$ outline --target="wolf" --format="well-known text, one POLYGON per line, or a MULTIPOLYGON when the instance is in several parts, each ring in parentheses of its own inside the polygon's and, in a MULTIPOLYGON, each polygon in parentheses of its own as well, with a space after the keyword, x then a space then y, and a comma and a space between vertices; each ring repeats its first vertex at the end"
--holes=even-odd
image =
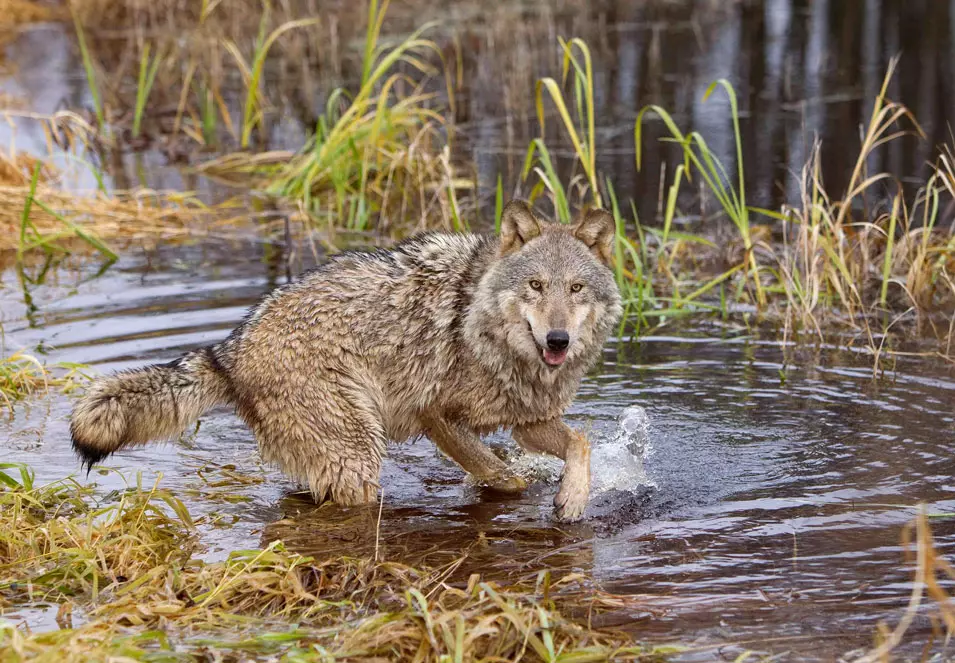
POLYGON ((377 500, 379 471, 388 441, 399 442, 424 435, 480 483, 497 491, 520 493, 527 484, 482 442, 481 436, 506 428, 524 450, 557 456, 566 463, 554 502, 557 519, 571 521, 582 518, 590 492, 590 448, 587 438, 561 421, 585 373, 596 364, 608 336, 621 314, 621 299, 611 267, 615 233, 614 217, 603 209, 588 210, 573 225, 544 222, 523 200, 513 200, 502 210, 500 236, 433 232, 416 235, 388 249, 345 252, 266 295, 223 342, 186 353, 172 362, 117 373, 94 380, 71 414, 72 446, 88 468, 118 450, 176 436, 214 405, 229 404, 252 430, 264 460, 309 489, 316 502, 330 500, 347 507, 377 500))

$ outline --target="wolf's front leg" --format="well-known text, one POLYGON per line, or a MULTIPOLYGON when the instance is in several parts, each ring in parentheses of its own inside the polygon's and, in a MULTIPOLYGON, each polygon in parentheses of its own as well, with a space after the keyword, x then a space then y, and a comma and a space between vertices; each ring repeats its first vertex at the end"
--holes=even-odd
POLYGON ((428 436, 443 452, 449 456, 464 469, 488 487, 505 493, 519 493, 527 487, 526 481, 511 472, 507 465, 490 450, 473 431, 460 424, 452 422, 438 416, 426 416, 422 418, 428 436))
POLYGON ((565 464, 559 491, 556 496, 554 502, 558 519, 566 521, 575 521, 581 518, 587 505, 590 487, 590 445, 587 437, 571 428, 558 418, 544 422, 516 427, 513 432, 514 438, 525 450, 553 455, 564 460, 565 464))

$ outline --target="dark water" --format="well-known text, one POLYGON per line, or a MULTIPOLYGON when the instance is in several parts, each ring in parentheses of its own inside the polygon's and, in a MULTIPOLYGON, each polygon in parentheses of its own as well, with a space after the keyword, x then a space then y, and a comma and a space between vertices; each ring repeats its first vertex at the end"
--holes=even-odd
MULTIPOLYGON (((478 570, 492 577, 531 577, 544 568, 587 573, 606 590, 642 597, 640 607, 602 617, 601 624, 629 628, 639 640, 706 644, 742 642, 758 652, 793 652, 789 660, 826 660, 869 643, 880 619, 894 625, 909 597, 912 568, 902 562, 901 529, 922 502, 933 512, 954 512, 955 374, 944 366, 912 360, 877 381, 866 359, 830 349, 794 350, 722 324, 700 323, 692 327, 663 330, 634 343, 624 339, 607 347, 602 365, 588 378, 567 419, 590 429, 595 446, 595 482, 617 476, 620 447, 612 448, 618 417, 627 406, 642 405, 651 420, 646 476, 633 475, 626 489, 595 495, 586 522, 561 527, 551 521, 552 478, 537 484, 523 497, 504 500, 480 493, 426 441, 392 448, 382 478, 385 494, 380 534, 376 539, 377 509, 344 511, 332 506, 314 507, 278 474, 260 466, 250 433, 227 410, 209 415, 186 446, 151 447, 120 454, 108 463, 132 477, 140 470, 149 482, 161 471, 165 485, 185 495, 194 512, 215 515, 221 527, 206 527, 210 558, 282 537, 292 549, 321 554, 372 554, 413 563, 447 564, 467 552, 455 578, 478 570), (216 467, 229 464, 266 482, 217 490, 202 483, 197 470, 221 477, 216 467)), ((76 286, 96 266, 58 272, 58 282, 33 289, 32 325, 10 269, 4 272, 0 301, 7 347, 48 347, 47 360, 89 362, 97 372, 171 359, 182 351, 223 338, 258 295, 278 281, 261 244, 237 243, 164 248, 152 253, 130 253, 102 277, 76 286)), ((6 458, 31 463, 42 479, 55 479, 77 470, 67 436, 68 398, 57 396, 18 407, 15 418, 0 423, 0 451, 6 458)), ((933 521, 939 549, 944 555, 955 545, 955 521, 933 521)), ((924 643, 930 621, 917 619, 911 638, 924 643)), ((117 477, 92 476, 105 486, 117 485, 117 477)))
MULTIPOLYGON (((688 0, 629 2, 624 0, 479 3, 465 1, 412 0, 392 3, 384 34, 401 36, 431 20, 439 22, 429 33, 450 66, 455 112, 454 160, 477 182, 479 202, 491 205, 499 173, 508 192, 529 192, 530 185, 517 182, 529 141, 540 134, 534 108, 534 84, 542 76, 560 77, 561 56, 557 38, 582 37, 593 50, 598 169, 612 180, 622 199, 634 198, 643 221, 652 221, 658 209, 661 167, 672 176, 677 153, 657 142, 663 125, 651 119, 646 126, 644 169, 635 169, 633 127, 638 110, 656 103, 669 111, 683 128, 699 130, 731 174, 737 167, 729 107, 721 91, 705 102, 704 91, 719 77, 731 81, 739 96, 749 202, 767 207, 798 200, 797 177, 816 138, 822 141, 822 172, 829 192, 841 196, 859 152, 861 126, 866 125, 891 57, 901 57, 887 95, 909 106, 926 137, 906 137, 876 152, 868 162, 870 172, 888 171, 903 182, 923 181, 940 144, 950 143, 955 91, 955 4, 941 0, 688 0)), ((332 49, 312 66, 286 61, 278 48, 266 69, 264 92, 273 105, 258 149, 298 149, 322 112, 332 88, 359 80, 364 16, 361 3, 322 3, 322 24, 304 33, 317 51, 332 49)), ((6 49, 13 73, 0 83, 0 91, 20 99, 29 110, 46 113, 62 108, 92 108, 86 78, 68 25, 48 24, 27 27, 6 49)), ((169 161, 158 149, 105 158, 113 185, 209 191, 210 184, 169 161)), ((135 35, 115 25, 92 35, 92 46, 106 72, 131 71, 124 49, 135 35)), ((16 131, 0 122, 0 143, 45 153, 45 137, 37 124, 21 120, 16 131)), ((223 54, 225 97, 235 123, 240 122, 244 91, 227 55, 223 54)), ((554 117, 547 126, 547 142, 556 154, 559 170, 569 176, 573 166, 564 132, 554 117)), ((173 37, 185 44, 196 29, 188 16, 171 16, 151 28, 150 35, 173 37)), ((283 2, 284 18, 311 16, 316 11, 312 0, 283 2)), ((153 92, 157 105, 175 107, 179 89, 153 92)), ((79 168, 75 185, 93 188, 93 176, 79 168)), ((444 77, 431 86, 446 104, 444 77)), ((691 219, 699 204, 690 200, 682 213, 691 219)), ((258 20, 249 20, 248 40, 258 31, 258 20)), ((193 154, 190 161, 200 161, 208 155, 193 154)))

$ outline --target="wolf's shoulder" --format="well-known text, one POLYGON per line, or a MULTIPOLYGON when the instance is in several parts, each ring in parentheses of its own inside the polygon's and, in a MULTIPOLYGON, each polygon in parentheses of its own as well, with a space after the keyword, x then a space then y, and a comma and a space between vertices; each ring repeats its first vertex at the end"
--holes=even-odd
POLYGON ((460 284, 478 280, 494 259, 497 251, 497 239, 491 236, 463 233, 426 232, 416 235, 394 246, 394 254, 409 274, 435 284, 444 283, 446 287, 453 288, 460 284))
POLYGON ((324 264, 303 273, 291 284, 290 289, 313 286, 331 279, 339 282, 343 278, 361 277, 367 287, 374 287, 374 283, 381 279, 391 280, 416 274, 429 279, 452 278, 481 271, 494 256, 496 244, 495 237, 469 233, 429 232, 416 234, 387 248, 347 250, 331 256, 324 264))
POLYGON ((402 271, 453 271, 457 268, 464 268, 471 262, 482 259, 491 253, 495 245, 493 237, 469 233, 454 233, 430 231, 419 233, 401 241, 389 248, 382 248, 369 251, 348 251, 334 256, 330 262, 341 264, 349 263, 360 265, 367 268, 402 271))
POLYGON ((390 250, 394 253, 399 255, 413 257, 423 260, 438 260, 466 257, 490 246, 494 239, 490 236, 467 233, 456 233, 429 231, 416 234, 398 243, 390 250))

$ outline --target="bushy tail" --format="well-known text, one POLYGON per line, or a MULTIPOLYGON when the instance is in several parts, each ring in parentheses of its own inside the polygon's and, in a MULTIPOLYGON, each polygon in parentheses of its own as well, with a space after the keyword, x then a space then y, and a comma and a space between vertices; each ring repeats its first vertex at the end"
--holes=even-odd
POLYGON ((215 358, 213 348, 205 348, 185 354, 172 362, 122 372, 95 380, 74 408, 71 419, 72 446, 88 468, 112 453, 126 447, 141 445, 156 439, 168 439, 178 434, 214 405, 230 401, 229 382, 215 358))

